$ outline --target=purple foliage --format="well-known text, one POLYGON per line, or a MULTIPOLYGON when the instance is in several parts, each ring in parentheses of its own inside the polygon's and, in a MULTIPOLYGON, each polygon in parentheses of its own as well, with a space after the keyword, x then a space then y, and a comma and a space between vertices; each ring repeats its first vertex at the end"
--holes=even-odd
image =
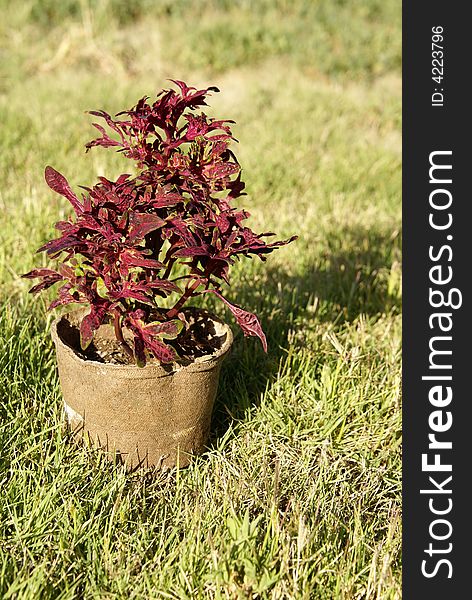
POLYGON ((61 281, 56 298, 48 308, 74 303, 89 305, 90 310, 81 323, 81 344, 85 349, 101 324, 113 321, 117 338, 140 366, 146 363, 146 352, 166 364, 176 358, 174 347, 165 341, 177 338, 183 326, 181 310, 188 299, 210 291, 227 305, 246 335, 259 336, 266 351, 266 339, 257 317, 228 301, 221 293, 222 282, 229 283, 229 268, 239 257, 255 255, 265 261, 267 254, 295 239, 266 243, 263 238, 274 234, 257 234, 242 223, 250 214, 232 206, 233 200, 243 194, 244 184, 241 180, 241 169, 229 146, 233 138, 228 120, 216 120, 194 111, 205 104, 208 93, 219 89, 213 87, 198 90, 180 81, 174 81, 179 90, 163 90, 152 105, 144 97, 131 109, 118 114, 116 120, 103 111, 91 111, 92 115, 102 118, 109 131, 97 122, 93 124, 102 135, 86 145, 87 150, 95 146, 113 147, 138 164, 138 176, 123 174, 114 182, 101 177, 93 188, 85 188, 81 201, 73 192, 64 176, 48 166, 45 171, 45 179, 50 188, 68 199, 76 215, 55 225, 61 236, 44 244, 39 250, 58 260, 58 269, 35 269, 23 276, 42 280, 29 291, 37 292, 61 281), (172 309, 159 307, 158 298, 165 298, 173 294, 176 299, 172 309), (131 331, 134 337, 134 348, 123 339, 122 327, 131 331))

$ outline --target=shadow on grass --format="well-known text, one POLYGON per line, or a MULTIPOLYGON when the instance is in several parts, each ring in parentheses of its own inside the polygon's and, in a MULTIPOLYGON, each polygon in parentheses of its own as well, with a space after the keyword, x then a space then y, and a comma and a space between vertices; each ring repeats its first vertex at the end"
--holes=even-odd
MULTIPOLYGON (((250 307, 260 318, 267 335, 269 346, 268 355, 264 354, 256 340, 250 338, 244 339, 240 332, 236 333, 232 354, 223 367, 219 391, 215 406, 210 444, 215 443, 227 430, 232 419, 241 419, 248 408, 258 404, 261 395, 279 371, 280 359, 288 353, 290 332, 312 327, 316 323, 331 323, 338 327, 355 320, 362 314, 372 319, 383 314, 398 314, 401 309, 401 284, 400 265, 401 241, 400 232, 387 233, 358 228, 345 230, 326 240, 324 250, 316 255, 308 253, 303 268, 292 274, 285 269, 270 266, 270 259, 262 279, 253 285, 246 284, 238 287, 238 299, 243 307, 250 307)), ((286 262, 290 266, 290 254, 286 262)))

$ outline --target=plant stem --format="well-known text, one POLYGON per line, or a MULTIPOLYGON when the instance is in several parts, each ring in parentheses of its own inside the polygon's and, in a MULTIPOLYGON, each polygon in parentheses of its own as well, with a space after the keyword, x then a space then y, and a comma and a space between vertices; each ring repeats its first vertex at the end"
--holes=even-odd
POLYGON ((173 308, 168 311, 166 315, 168 319, 174 318, 178 313, 180 309, 185 303, 193 294, 193 293, 197 288, 200 284, 200 280, 196 279, 193 284, 189 287, 187 287, 184 293, 178 302, 175 304, 173 308))
POLYGON ((117 340, 121 343, 126 353, 129 356, 134 358, 134 354, 131 348, 128 343, 124 339, 120 323, 120 317, 121 317, 119 312, 115 312, 114 323, 114 329, 117 340))
MULTIPOLYGON (((162 279, 168 279, 171 272, 176 259, 174 258, 175 259, 170 259, 166 270, 163 276, 162 275, 162 279)), ((167 254, 166 256, 166 261, 167 259, 167 254)))

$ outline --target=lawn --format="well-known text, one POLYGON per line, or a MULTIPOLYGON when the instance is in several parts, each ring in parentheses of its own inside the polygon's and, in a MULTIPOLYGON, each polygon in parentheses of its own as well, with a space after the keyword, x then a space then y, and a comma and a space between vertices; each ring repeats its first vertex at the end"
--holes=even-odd
MULTIPOLYGON (((331 600, 400 598, 401 560, 401 86, 400 5, 392 0, 202 0, 134 0, 0 0, 1 227, 0 232, 1 313, 0 498, 0 598, 5 599, 56 599, 259 598, 331 600), (67 202, 49 191, 42 178, 46 163, 65 173, 73 186, 94 184, 97 175, 115 176, 122 171, 124 159, 110 151, 84 152, 84 144, 95 135, 85 110, 103 109, 113 114, 168 85, 169 76, 197 86, 217 85, 222 91, 212 97, 210 113, 232 119, 248 194, 241 199, 255 229, 276 232, 281 237, 299 234, 299 240, 271 255, 266 264, 254 260, 236 265, 227 297, 258 313, 268 337, 269 351, 265 355, 255 338, 244 338, 235 326, 235 349, 224 365, 207 452, 181 472, 129 474, 104 459, 97 450, 75 445, 62 425, 61 398, 49 328, 53 315, 45 313, 46 298, 32 298, 20 274, 48 262, 34 251, 54 234, 54 223, 69 214, 67 202)), ((232 323, 231 314, 208 298, 206 305, 232 323)))

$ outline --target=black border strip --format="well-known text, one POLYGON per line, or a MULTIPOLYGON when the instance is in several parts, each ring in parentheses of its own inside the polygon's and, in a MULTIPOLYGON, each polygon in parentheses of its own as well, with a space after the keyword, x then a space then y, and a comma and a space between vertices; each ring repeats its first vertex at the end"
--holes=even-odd
POLYGON ((471 325, 468 317, 471 264, 472 254, 468 243, 472 236, 469 226, 472 180, 469 143, 472 119, 469 97, 472 26, 466 16, 467 3, 433 1, 427 2, 404 2, 403 7, 403 220, 404 225, 403 264, 404 277, 403 362, 404 403, 403 408, 404 453, 403 497, 404 511, 403 534, 403 597, 407 600, 462 598, 469 597, 470 555, 469 538, 472 532, 470 517, 472 470, 470 462, 472 434, 471 397, 467 373, 472 372, 471 325), (442 28, 443 40, 435 38, 443 48, 432 48, 434 29, 442 28), (441 292, 445 299, 458 308, 441 306, 441 292), (430 172, 431 164, 453 167, 449 169, 438 167, 430 172), (442 58, 443 63, 432 63, 433 58, 442 58), (442 74, 444 78, 434 81, 433 76, 442 74), (442 49, 443 56, 431 53, 442 49), (442 312, 444 317, 431 317, 442 312), (435 460, 439 466, 433 472, 435 460), (438 354, 438 350, 452 353, 438 354))

